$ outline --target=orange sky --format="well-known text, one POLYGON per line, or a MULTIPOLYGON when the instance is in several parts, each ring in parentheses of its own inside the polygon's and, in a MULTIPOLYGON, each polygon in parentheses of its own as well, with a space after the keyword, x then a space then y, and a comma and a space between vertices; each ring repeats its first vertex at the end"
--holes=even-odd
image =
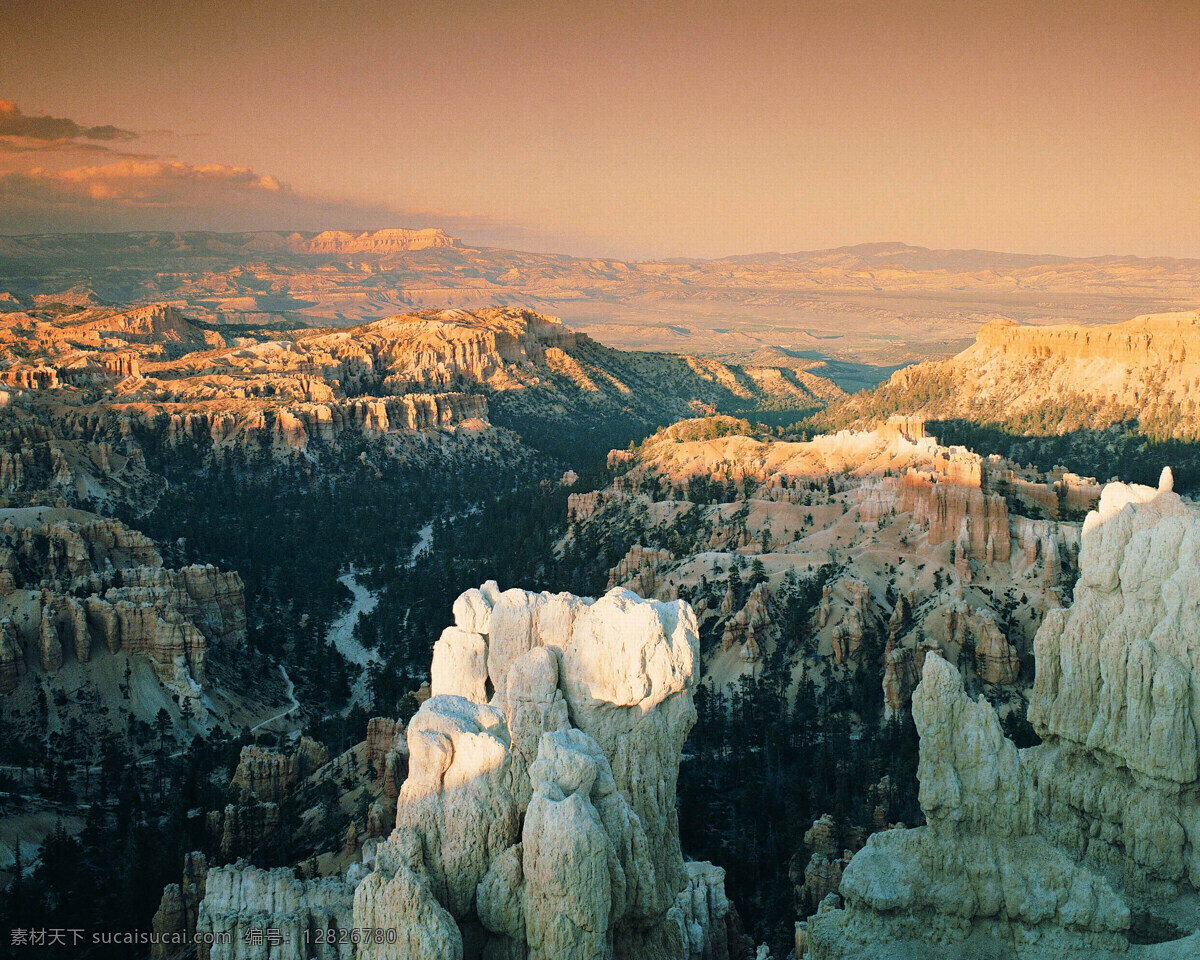
POLYGON ((582 254, 711 256, 881 240, 1067 254, 1200 255, 1200 2, 1082 2, 572 3, 292 2, 211 0, 164 4, 59 0, 51 17, 41 2, 6 3, 0 35, 0 97, 14 102, 7 136, 0 136, 0 232, 70 229, 443 225, 469 240, 582 254), (23 122, 45 116, 70 120, 77 130, 41 129, 23 122), (91 137, 103 125, 137 137, 91 137))

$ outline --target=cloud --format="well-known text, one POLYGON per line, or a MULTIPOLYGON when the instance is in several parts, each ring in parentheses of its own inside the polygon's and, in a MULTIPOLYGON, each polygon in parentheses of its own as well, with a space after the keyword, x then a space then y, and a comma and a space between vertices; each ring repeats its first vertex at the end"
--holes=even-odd
POLYGON ((187 206, 224 200, 256 200, 281 194, 285 188, 272 176, 258 174, 250 168, 215 164, 195 164, 151 158, 134 158, 106 164, 54 170, 36 167, 24 173, 13 173, 0 178, 0 196, 22 196, 48 203, 70 203, 84 201, 103 201, 126 206, 187 206))
POLYGON ((85 127, 70 119, 47 116, 28 116, 22 113, 14 101, 0 99, 0 137, 12 137, 43 141, 70 141, 80 139, 99 141, 126 141, 136 139, 138 135, 132 131, 125 130, 109 124, 85 127))
POLYGON ((219 164, 196 164, 151 158, 133 158, 110 163, 57 169, 34 167, 0 173, 0 219, 16 230, 160 229, 192 224, 208 229, 245 229, 250 224, 293 219, 311 204, 269 175, 262 175, 249 168, 219 164))
POLYGON ((196 164, 141 156, 102 164, 53 169, 43 166, 0 169, 0 220, 6 233, 78 232, 102 230, 170 230, 191 229, 239 231, 273 229, 366 229, 407 223, 404 215, 384 205, 361 204, 313 197, 297 192, 270 175, 245 167, 214 163, 196 164))
POLYGON ((467 213, 438 211, 316 197, 298 192, 274 177, 245 166, 182 161, 173 157, 123 151, 118 144, 138 136, 112 126, 84 127, 70 119, 25 116, 12 101, 0 100, 0 234, 145 230, 211 230, 216 231, 370 229, 392 226, 439 226, 471 243, 532 249, 553 249, 550 239, 510 221, 467 213))

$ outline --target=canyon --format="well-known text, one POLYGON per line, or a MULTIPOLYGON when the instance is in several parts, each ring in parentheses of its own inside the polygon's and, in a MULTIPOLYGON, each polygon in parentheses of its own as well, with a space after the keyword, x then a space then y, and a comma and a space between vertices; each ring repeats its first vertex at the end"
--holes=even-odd
MULTIPOLYGON (((1195 479, 1189 444, 1195 312, 1081 326, 962 321, 979 336, 961 355, 901 369, 874 390, 849 396, 831 380, 839 362, 753 346, 695 356, 615 350, 584 328, 522 305, 415 303, 322 324, 281 285, 241 311, 206 298, 217 273, 206 269, 187 298, 152 296, 116 308, 87 293, 56 300, 18 289, 0 320, 0 716, 6 732, 2 875, 22 861, 40 904, 61 902, 55 864, 79 861, 96 911, 133 916, 162 936, 154 960, 185 956, 164 938, 194 939, 207 960, 311 956, 709 960, 969 956, 1039 959, 1057 950, 1172 957, 1191 934, 1189 723, 1185 553, 1195 479), (1139 438, 1138 477, 1180 456, 1158 488, 1104 484, 1107 443, 1075 422, 1095 412, 1139 438), (1059 434, 1022 429, 1008 446, 984 429, 1060 410, 1059 434), (381 929, 381 940, 352 944, 316 942, 327 929, 381 929), (279 944, 246 940, 269 927, 279 944)), ((217 237, 192 237, 188 257, 355 264, 361 278, 404 269, 440 270, 489 257, 435 231, 244 236, 230 253, 217 237)), ((877 280, 886 292, 929 283, 940 253, 895 249, 742 263, 730 283, 814 270, 832 286, 877 280)), ((693 284, 715 267, 659 267, 663 285, 693 284)), ((1115 277, 1139 264, 1072 266, 1115 277)), ((1183 297, 1183 267, 1158 292, 1183 297)), ((985 269, 963 255, 956 283, 985 269)), ((1037 281, 1050 299, 1063 278, 1037 281)))
POLYGON ((241 578, 207 564, 167 570, 154 544, 145 536, 113 520, 74 510, 11 508, 0 511, 0 580, 3 647, 0 651, 0 692, 11 696, 24 685, 38 686, 38 674, 57 674, 67 655, 82 668, 103 651, 147 657, 160 681, 181 706, 186 700, 200 724, 208 723, 200 702, 208 650, 213 643, 235 650, 246 642, 246 621, 241 578))
POLYGON ((511 432, 492 430, 493 422, 521 431, 568 422, 610 432, 660 422, 688 412, 761 406, 808 411, 844 394, 830 382, 803 372, 727 365, 715 360, 621 353, 573 332, 556 319, 525 310, 439 311, 392 317, 348 330, 299 332, 280 339, 275 331, 248 337, 203 328, 170 306, 159 305, 120 313, 96 309, 72 316, 69 323, 43 321, 21 313, 0 317, 0 355, 8 362, 1 377, 11 388, 0 395, 0 480, 15 502, 33 502, 47 490, 84 499, 152 501, 157 480, 146 464, 146 451, 170 458, 181 443, 198 444, 217 456, 234 447, 249 455, 266 448, 276 458, 310 454, 344 436, 385 436, 413 455, 435 435, 464 437, 478 446, 502 449, 512 442, 511 432))
POLYGON ((800 443, 747 436, 735 421, 711 419, 678 423, 648 439, 635 450, 611 454, 616 476, 610 489, 569 497, 568 511, 578 527, 619 531, 635 520, 642 538, 610 572, 608 584, 634 586, 649 597, 687 598, 720 641, 720 651, 705 663, 722 685, 745 673, 756 674, 777 651, 791 661, 792 690, 805 676, 824 686, 818 666, 827 658, 854 670, 869 654, 861 648, 869 636, 886 645, 883 681, 889 713, 901 709, 915 682, 909 663, 921 664, 926 651, 947 644, 955 658, 972 645, 985 683, 1016 685, 1019 657, 1031 654, 1030 640, 1047 608, 1060 600, 1078 547, 1078 527, 1056 520, 1058 503, 1094 504, 1101 492, 1097 482, 1066 473, 1039 477, 1002 460, 939 444, 921 421, 900 417, 872 431, 846 431, 800 443), (823 585, 806 666, 798 650, 782 650, 777 628, 782 593, 831 562, 838 576, 823 585), (746 570, 752 560, 757 564, 756 584, 719 576, 719 571, 746 570))
POLYGON ((0 94, 0 935, 14 960, 1200 960, 1200 97, 1200 4, 1075 3, 541 4, 43 4, 5 4, 0 94))

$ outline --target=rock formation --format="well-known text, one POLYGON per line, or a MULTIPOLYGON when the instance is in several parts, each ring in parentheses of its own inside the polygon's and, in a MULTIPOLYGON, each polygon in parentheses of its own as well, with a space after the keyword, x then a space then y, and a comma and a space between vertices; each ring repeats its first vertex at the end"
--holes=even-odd
POLYGON ((1133 941, 1141 958, 1193 956, 1200 946, 1192 907, 1200 887, 1200 871, 1192 852, 1200 839, 1200 761, 1196 733, 1200 718, 1200 624, 1193 600, 1200 588, 1200 513, 1179 499, 1166 480, 1160 489, 1110 484, 1083 526, 1080 578, 1072 607, 1049 613, 1035 637, 1037 675, 1028 715, 1043 743, 1020 751, 1004 737, 996 714, 986 700, 969 701, 955 668, 933 653, 926 657, 923 678, 913 697, 913 714, 920 737, 920 800, 928 825, 876 834, 846 868, 840 889, 847 908, 824 913, 809 923, 808 946, 814 960, 887 957, 990 957, 1032 960, 1070 955, 1100 958, 1131 953, 1133 941))
POLYGON ((669 551, 650 549, 636 543, 609 573, 609 589, 618 586, 626 586, 645 597, 651 597, 659 585, 661 571, 676 559, 669 551))
MULTIPOLYGON (((819 905, 831 894, 836 896, 843 872, 853 856, 853 850, 844 848, 840 842, 842 833, 831 814, 825 814, 816 820, 804 835, 803 844, 789 865, 789 876, 795 888, 797 906, 802 916, 808 916, 816 912, 819 905)), ((846 836, 847 841, 857 841, 856 846, 861 846, 861 838, 855 830, 855 837, 846 836)))
MULTIPOLYGON (((982 408, 994 420, 1035 409, 1062 410, 1067 404, 1084 413, 1084 423, 1100 427, 1132 417, 1168 414, 1168 428, 1177 435, 1193 435, 1197 425, 1197 410, 1190 402, 1200 370, 1200 313, 1193 311, 1151 314, 1118 323, 1094 325, 1021 325, 1008 320, 993 320, 979 328, 975 344, 953 358, 910 366, 895 372, 882 392, 889 396, 888 410, 901 409, 933 418, 976 417, 982 408), (935 399, 924 388, 936 383, 935 399)), ((1072 502, 1072 481, 1067 480, 1063 494, 1068 506, 1083 506, 1078 499, 1072 502)), ((865 409, 873 401, 865 396, 858 401, 865 409)))
POLYGON ((6 617, 0 623, 0 693, 9 693, 17 688, 24 665, 24 658, 16 628, 11 619, 6 617))
POLYGON ((208 843, 220 853, 221 860, 227 862, 243 857, 247 858, 260 854, 267 843, 277 836, 282 823, 279 805, 274 802, 229 803, 224 809, 209 812, 207 818, 208 843))
POLYGON ((600 491, 592 491, 585 493, 571 493, 567 499, 567 517, 575 521, 585 521, 591 518, 602 505, 603 499, 600 491))
POLYGON ((300 880, 290 868, 261 869, 242 862, 208 870, 196 924, 200 936, 212 940, 211 945, 201 942, 198 960, 276 960, 305 956, 326 960, 352 960, 353 944, 321 942, 330 937, 319 937, 332 929, 348 931, 352 928, 353 888, 343 876, 300 880), (253 944, 247 934, 254 929, 263 934, 263 943, 253 944), (268 930, 277 931, 277 943, 271 944, 264 939, 268 930))
MULTIPOLYGON (((173 402, 148 405, 136 411, 137 425, 148 432, 157 433, 164 422, 162 441, 168 448, 199 440, 210 442, 217 453, 238 446, 251 451, 264 442, 277 454, 304 453, 312 441, 331 442, 347 432, 369 435, 446 429, 473 420, 487 420, 488 410, 485 396, 451 392, 435 394, 414 394, 376 399, 346 399, 268 408, 243 402, 197 403, 186 394, 173 398, 173 402)), ((274 395, 282 394, 281 383, 274 383, 274 395)))
POLYGON ((735 907, 727 898, 724 889, 725 870, 706 862, 687 862, 688 887, 680 893, 676 903, 687 939, 687 960, 734 960, 741 957, 748 957, 752 942, 743 935, 735 907))
MULTIPOLYGON (((359 960, 498 958, 609 960, 725 960, 745 955, 740 927, 723 890, 724 871, 709 864, 685 864, 680 851, 674 797, 683 742, 696 717, 692 699, 698 645, 694 615, 684 602, 646 601, 619 588, 598 600, 500 589, 490 583, 462 594, 454 604, 455 626, 446 628, 435 647, 431 675, 432 693, 407 726, 408 774, 396 802, 395 828, 386 841, 367 840, 362 861, 341 880, 299 881, 288 871, 262 871, 241 864, 211 872, 198 923, 202 930, 239 930, 266 914, 296 937, 323 918, 340 926, 396 931, 396 941, 359 944, 359 960), (353 890, 352 916, 344 912, 353 890)), ((367 760, 380 770, 400 730, 394 722, 375 717, 368 726, 367 760)), ((238 780, 267 789, 275 783, 277 762, 260 778, 265 761, 256 750, 239 764, 238 780)), ((225 834, 235 829, 239 808, 229 807, 220 826, 225 834)), ((214 947, 212 957, 249 958, 245 948, 220 955, 214 947)))
MULTIPOLYGON (((650 424, 671 413, 686 415, 699 403, 753 405, 763 399, 797 408, 817 406, 842 392, 829 381, 811 375, 658 354, 622 354, 566 327, 559 319, 516 307, 402 312, 345 329, 241 331, 227 324, 201 325, 172 304, 151 304, 122 312, 100 307, 72 313, 68 322, 0 312, 0 380, 14 389, 0 392, 0 491, 20 495, 11 502, 77 502, 94 497, 152 503, 164 481, 146 462, 194 445, 205 457, 268 452, 277 460, 319 460, 333 444, 369 439, 393 454, 402 446, 429 454, 436 433, 508 447, 516 437, 490 429, 491 406, 496 403, 501 420, 577 425, 623 417, 650 424)), ((438 232, 384 231, 356 236, 332 231, 309 239, 275 239, 286 247, 316 242, 325 256, 365 247, 359 256, 377 260, 405 250, 452 242, 438 232)))
POLYGON ((243 746, 235 772, 230 785, 234 791, 249 799, 277 803, 286 798, 298 782, 328 761, 328 752, 323 745, 303 736, 290 751, 286 752, 254 745, 243 746))
POLYGON ((1018 654, 1014 647, 1010 644, 994 620, 984 617, 976 642, 975 658, 978 675, 983 682, 991 684, 1012 684, 1018 679, 1020 665, 1018 654))
POLYGON ((824 592, 817 616, 822 626, 831 622, 835 592, 845 597, 845 604, 837 606, 842 613, 842 619, 836 624, 833 635, 833 654, 837 664, 843 664, 855 657, 868 633, 881 633, 881 618, 873 606, 869 587, 865 582, 852 578, 843 578, 824 592))
POLYGON ((677 899, 695 900, 679 850, 674 808, 660 799, 673 796, 682 742, 694 719, 691 695, 696 648, 695 621, 685 604, 644 601, 621 589, 593 602, 565 595, 536 595, 487 587, 464 594, 454 606, 458 626, 447 629, 435 650, 432 696, 409 725, 410 773, 398 800, 396 833, 376 852, 376 868, 356 893, 356 923, 397 923, 395 901, 429 903, 428 921, 410 927, 414 944, 431 956, 457 956, 486 942, 533 958, 684 957, 693 938, 677 899), (489 705, 477 695, 488 685, 496 691, 489 705), (442 850, 432 861, 422 851, 442 850), (454 694, 475 692, 475 701, 454 694))
POLYGON ((893 719, 901 714, 918 682, 919 672, 913 648, 899 647, 890 638, 885 647, 885 667, 883 679, 884 705, 884 721, 893 719))
POLYGON ((364 761, 368 771, 373 771, 373 778, 379 786, 384 797, 394 801, 407 774, 408 764, 408 751, 404 725, 392 718, 374 717, 369 719, 366 732, 364 761))
POLYGON ((962 546, 966 558, 990 562, 1009 560, 1010 544, 1008 509, 1002 496, 982 492, 979 478, 976 474, 958 475, 951 472, 935 474, 930 478, 910 469, 901 482, 900 510, 913 512, 915 522, 928 525, 930 543, 936 544, 953 541, 962 546))
POLYGON ((160 679, 180 698, 197 699, 205 680, 205 656, 209 643, 244 644, 246 625, 243 586, 239 576, 210 565, 194 565, 178 569, 168 569, 150 539, 118 522, 79 511, 22 508, 0 510, 0 579, 9 596, 17 590, 36 600, 36 619, 28 621, 37 634, 24 637, 10 618, 0 637, 0 692, 14 689, 23 661, 51 674, 59 670, 67 656, 86 664, 98 650, 149 656, 160 679))
POLYGON ((749 592, 744 606, 729 618, 722 634, 722 645, 725 650, 737 645, 742 645, 742 656, 749 661, 759 660, 761 653, 759 638, 770 623, 768 608, 769 593, 766 583, 759 583, 749 592))
POLYGON ((161 939, 151 946, 151 960, 165 960, 187 953, 197 929, 199 906, 204 897, 208 869, 206 858, 201 852, 192 851, 185 858, 181 882, 168 884, 164 890, 159 907, 152 920, 152 930, 161 939))
POLYGON ((388 254, 405 251, 455 247, 459 242, 439 228, 410 229, 402 228, 388 228, 358 233, 336 230, 325 230, 308 239, 297 236, 290 240, 289 247, 296 252, 311 254, 327 253, 388 254))

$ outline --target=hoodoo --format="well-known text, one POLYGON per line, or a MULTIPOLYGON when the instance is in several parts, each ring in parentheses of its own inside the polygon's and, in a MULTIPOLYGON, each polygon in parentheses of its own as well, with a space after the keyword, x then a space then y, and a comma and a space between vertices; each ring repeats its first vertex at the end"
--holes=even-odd
POLYGON ((846 869, 839 888, 846 909, 824 911, 811 921, 808 940, 812 960, 988 957, 1028 960, 1068 956, 1170 958, 1200 955, 1200 859, 1200 759, 1196 731, 1200 721, 1200 512, 1172 492, 1169 474, 1158 488, 1111 483, 1085 521, 1074 605, 1049 612, 1035 638, 1036 680, 1028 715, 1043 743, 1020 751, 1005 737, 991 704, 967 698, 957 670, 937 655, 926 656, 922 680, 913 697, 913 715, 920 737, 920 798, 927 826, 876 833, 846 869))
MULTIPOLYGON (((327 879, 316 885, 248 866, 226 867, 220 885, 211 880, 199 911, 199 928, 215 934, 238 930, 277 901, 286 915, 275 924, 296 934, 331 917, 356 929, 395 931, 396 938, 357 945, 359 960, 460 960, 485 957, 536 960, 720 960, 746 952, 724 889, 724 871, 707 863, 685 863, 680 848, 675 793, 683 743, 696 718, 692 695, 699 667, 696 619, 687 603, 644 600, 622 588, 597 599, 500 589, 493 581, 462 594, 454 604, 455 625, 445 630, 433 651, 432 695, 408 725, 409 772, 396 804, 395 828, 388 839, 366 841, 363 859, 340 880, 327 879), (288 897, 258 899, 245 893, 268 882, 288 888, 288 897)), ((245 957, 235 940, 221 957, 245 957)))

